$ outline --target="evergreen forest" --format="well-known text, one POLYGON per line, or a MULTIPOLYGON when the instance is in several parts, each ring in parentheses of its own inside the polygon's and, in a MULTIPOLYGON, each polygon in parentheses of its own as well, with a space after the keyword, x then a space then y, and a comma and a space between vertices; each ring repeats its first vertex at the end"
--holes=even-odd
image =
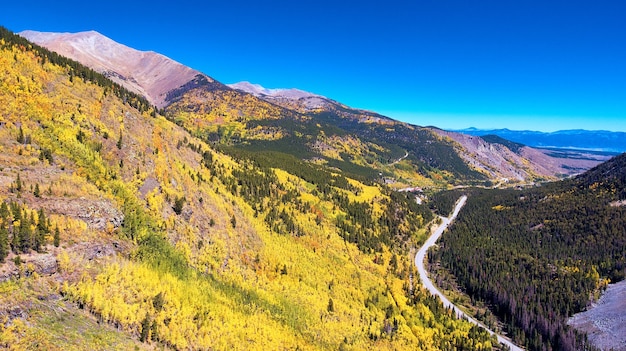
POLYGON ((592 349, 584 336, 567 326, 566 321, 572 314, 585 310, 610 282, 623 281, 626 271, 626 208, 623 203, 626 198, 626 155, 621 155, 575 178, 521 190, 513 189, 492 190, 480 189, 458 190, 442 193, 432 202, 432 208, 446 214, 461 193, 467 193, 469 199, 456 221, 442 237, 440 248, 431 255, 430 259, 438 261, 453 274, 461 288, 474 300, 484 301, 505 324, 505 329, 513 339, 531 350, 583 350, 592 349))

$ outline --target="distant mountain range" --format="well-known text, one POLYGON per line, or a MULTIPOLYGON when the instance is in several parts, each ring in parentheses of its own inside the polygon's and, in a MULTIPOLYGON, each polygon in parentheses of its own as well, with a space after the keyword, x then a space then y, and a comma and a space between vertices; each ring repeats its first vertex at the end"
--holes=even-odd
POLYGON ((485 129, 469 128, 453 131, 475 136, 496 135, 502 138, 518 143, 537 148, 558 149, 567 149, 609 153, 616 154, 626 152, 626 133, 600 130, 565 130, 553 132, 525 131, 518 131, 506 129, 485 129))

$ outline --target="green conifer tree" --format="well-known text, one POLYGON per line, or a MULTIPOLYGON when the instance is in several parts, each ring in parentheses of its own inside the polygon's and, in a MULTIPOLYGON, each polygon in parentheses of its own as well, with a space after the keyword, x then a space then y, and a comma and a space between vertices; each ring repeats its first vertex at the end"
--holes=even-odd
POLYGON ((140 339, 141 342, 146 342, 149 338, 150 331, 151 325, 151 321, 150 317, 147 313, 141 324, 141 328, 140 339))
POLYGON ((184 196, 182 197, 176 197, 176 200, 175 198, 173 209, 176 214, 179 215, 182 213, 183 207, 186 201, 185 197, 184 196))
POLYGON ((43 242, 44 238, 44 235, 38 227, 35 227, 35 229, 32 236, 31 243, 31 249, 32 249, 38 252, 41 252, 43 242))
POLYGON ((49 220, 46 216, 44 211, 42 208, 38 210, 38 216, 37 214, 38 219, 37 224, 37 228, 42 231, 41 232, 45 234, 49 234, 50 233, 49 224, 49 220))
POLYGON ((53 239, 53 243, 55 247, 59 247, 60 243, 60 232, 58 226, 56 226, 54 233, 53 239))
POLYGON ((25 138, 23 130, 21 126, 20 126, 18 135, 17 140, 18 143, 23 144, 25 142, 25 138))
POLYGON ((0 219, 1 219, 3 223, 7 223, 9 215, 10 214, 8 206, 6 202, 2 202, 2 204, 0 204, 0 219))
POLYGON ((26 213, 22 216, 22 220, 20 222, 18 238, 19 242, 19 250, 25 253, 29 251, 32 246, 33 232, 32 233, 31 223, 32 223, 28 215, 26 213))
POLYGON ((9 252, 9 234, 7 226, 5 222, 3 221, 0 225, 0 263, 3 263, 9 252))
POLYGON ((118 149, 121 149, 123 144, 123 139, 122 132, 120 129, 119 138, 116 144, 116 145, 118 149))
POLYGON ((17 177, 15 183, 16 183, 15 190, 16 188, 17 192, 21 192, 22 188, 23 188, 23 184, 22 184, 20 175, 18 172, 17 177))

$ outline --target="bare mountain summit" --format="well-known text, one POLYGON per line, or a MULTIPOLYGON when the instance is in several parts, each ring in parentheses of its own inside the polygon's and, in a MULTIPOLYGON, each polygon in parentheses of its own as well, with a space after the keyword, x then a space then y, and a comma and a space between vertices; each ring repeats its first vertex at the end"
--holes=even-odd
POLYGON ((180 88, 200 76, 213 83, 212 79, 163 55, 150 51, 140 51, 116 42, 95 31, 91 31, 75 33, 60 33, 40 32, 27 30, 18 34, 31 41, 48 49, 75 60, 101 73, 130 90, 145 96, 152 103, 161 109, 168 104, 172 94, 167 94, 180 88))
POLYGON ((312 113, 322 113, 327 112, 335 114, 344 118, 360 122, 373 122, 387 124, 397 122, 387 117, 374 112, 350 107, 324 96, 293 88, 289 89, 277 88, 279 89, 269 89, 257 84, 245 81, 226 85, 232 89, 247 93, 266 101, 293 111, 305 114, 312 113))
POLYGON ((251 94, 255 96, 284 107, 291 108, 295 107, 303 112, 308 112, 324 108, 332 104, 339 104, 323 96, 297 89, 268 89, 258 84, 255 84, 245 81, 232 84, 227 84, 230 88, 251 94))

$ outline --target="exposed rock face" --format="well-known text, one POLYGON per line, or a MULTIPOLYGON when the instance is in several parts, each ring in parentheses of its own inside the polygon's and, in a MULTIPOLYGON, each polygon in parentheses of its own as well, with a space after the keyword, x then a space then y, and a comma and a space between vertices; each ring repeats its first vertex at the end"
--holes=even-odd
MULTIPOLYGON (((74 33, 51 33, 31 31, 24 31, 18 34, 35 43, 86 65, 98 72, 102 73, 128 89, 145 96, 152 103, 161 109, 168 104, 167 97, 168 93, 188 83, 201 73, 155 52, 147 51, 139 51, 118 43, 94 31, 74 33)), ((215 81, 211 78, 205 76, 211 82, 215 81)))
POLYGON ((38 274, 47 275, 51 275, 57 272, 58 268, 56 256, 50 253, 45 253, 47 254, 42 254, 36 255, 32 258, 31 263, 35 266, 35 270, 38 274))
POLYGON ((113 206, 109 201, 103 200, 93 200, 81 198, 75 199, 47 199, 40 201, 41 205, 52 213, 67 215, 85 221, 89 227, 98 230, 104 230, 109 222, 115 228, 119 227, 123 224, 124 216, 120 210, 113 206))
POLYGON ((161 186, 157 179, 153 177, 147 177, 142 185, 139 189, 139 192, 143 200, 144 199, 145 199, 147 195, 155 189, 159 189, 159 192, 161 187, 161 186))

